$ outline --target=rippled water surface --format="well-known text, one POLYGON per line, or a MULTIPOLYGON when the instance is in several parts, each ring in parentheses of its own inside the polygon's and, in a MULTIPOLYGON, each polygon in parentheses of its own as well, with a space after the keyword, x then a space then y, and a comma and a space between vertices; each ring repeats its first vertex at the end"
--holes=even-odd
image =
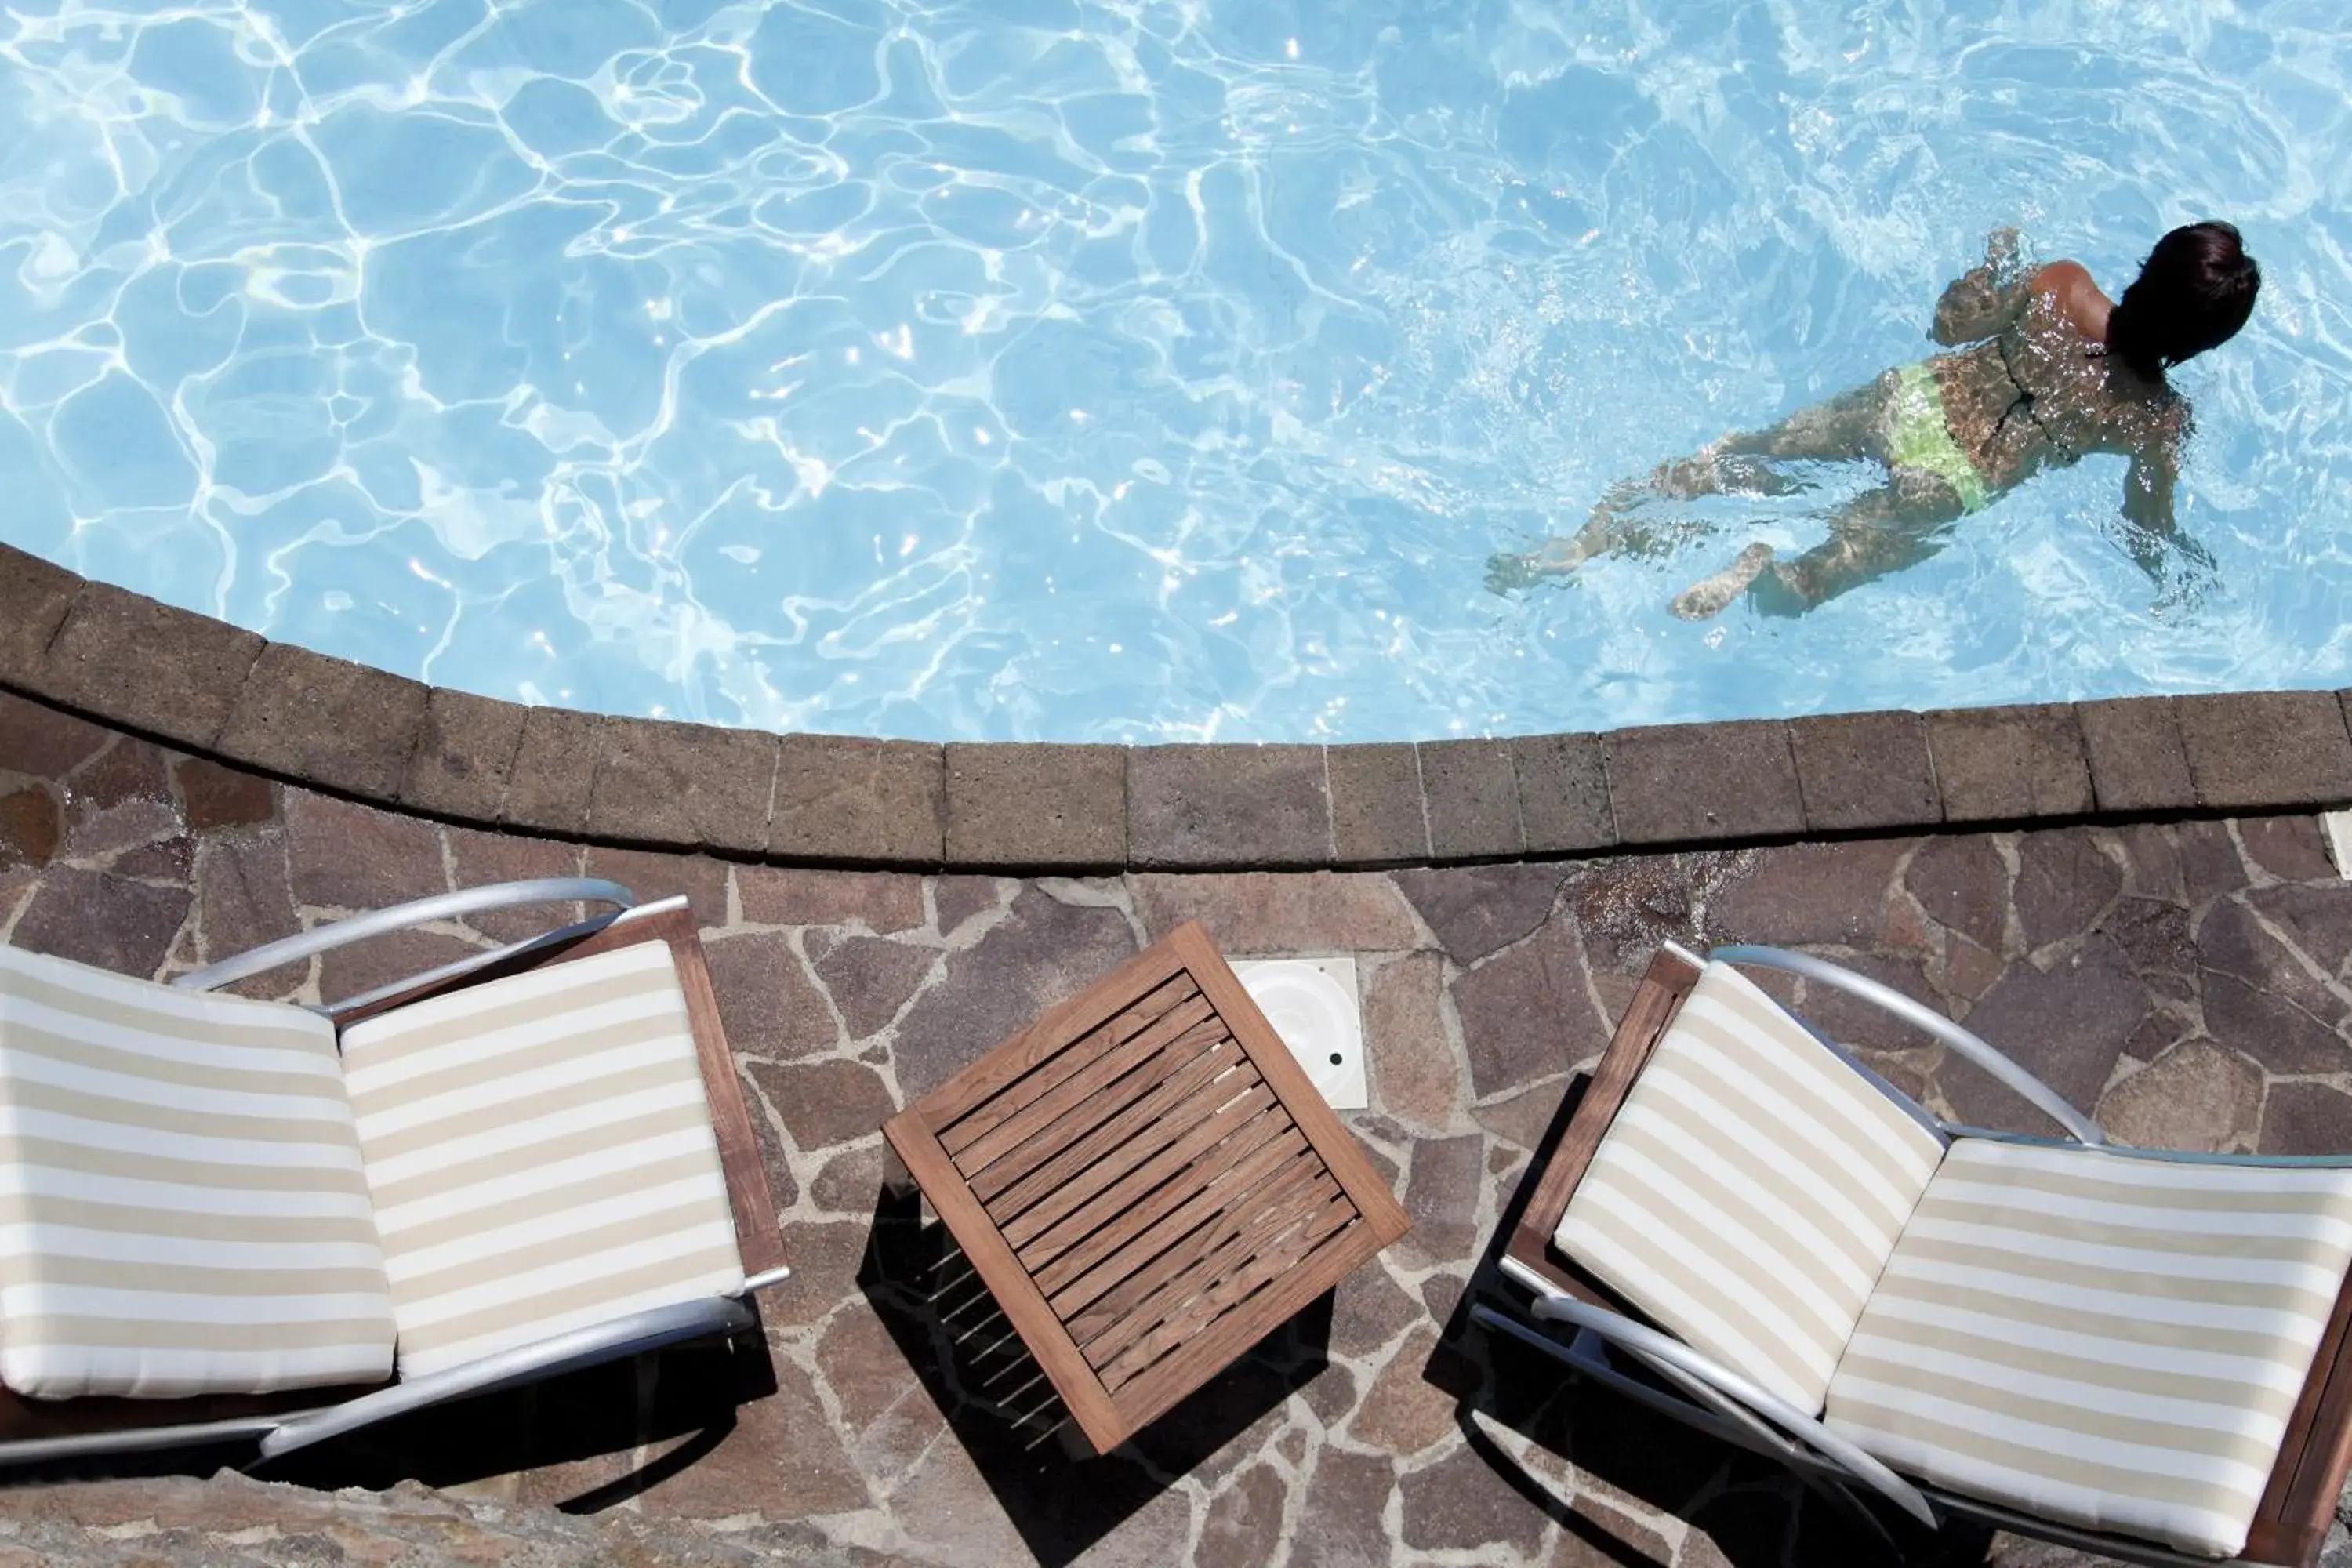
POLYGON ((2340 0, 1197 0, 1189 4, 269 0, 97 5, 0 0, 0 536, 104 578, 328 651, 497 696, 734 722, 930 737, 1363 739, 2347 679, 2347 52, 2340 0), (2166 598, 2117 545, 2118 458, 2046 477, 1968 522, 1942 556, 1797 621, 1676 622, 1664 602, 1751 538, 1810 543, 1820 523, 1781 502, 1713 517, 1730 531, 1673 560, 1595 563, 1575 584, 1503 600, 1482 586, 1487 556, 1575 525, 1611 479, 1919 356, 1935 293, 2007 221, 2118 288, 2163 227, 2206 215, 2233 217, 2267 269, 2261 310, 2244 337, 2175 375, 2200 415, 2179 510, 2215 569, 2166 598))

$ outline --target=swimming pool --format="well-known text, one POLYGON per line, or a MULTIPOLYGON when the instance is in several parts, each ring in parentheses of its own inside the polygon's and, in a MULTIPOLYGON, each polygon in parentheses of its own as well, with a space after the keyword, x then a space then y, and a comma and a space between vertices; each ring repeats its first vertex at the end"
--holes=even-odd
POLYGON ((2334 4, 2117 0, 1980 7, 1875 0, 869 3, 4 0, 0 45, 0 537, 107 580, 332 653, 496 696, 725 722, 940 739, 1379 739, 2224 688, 2347 684, 2345 567, 2352 544, 2346 38, 2334 4), (2045 477, 1969 522, 1943 555, 1797 621, 1672 619, 1667 598, 1751 538, 1809 543, 1819 524, 1768 503, 1679 560, 1595 563, 1573 584, 1505 599, 1483 587, 1486 558, 1576 524, 1610 480, 1919 356, 1936 290, 2005 222, 2118 288, 2165 226, 2211 215, 2239 222, 2267 280, 2247 333, 2176 375, 2200 413, 2179 514, 2216 563, 2199 592, 2163 603, 2114 541, 2120 458, 2045 477))

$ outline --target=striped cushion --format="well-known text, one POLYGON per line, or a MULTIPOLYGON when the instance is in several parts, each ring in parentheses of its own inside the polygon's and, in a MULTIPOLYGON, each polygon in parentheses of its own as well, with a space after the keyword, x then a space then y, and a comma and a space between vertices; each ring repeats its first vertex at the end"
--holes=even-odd
POLYGON ((2240 1552, 2352 1253, 2352 1171, 2170 1163, 2091 1150, 1964 1140, 1954 1145, 1893 1256, 1830 1387, 1827 1423, 1891 1464, 1947 1488, 2088 1528, 2134 1533, 2220 1558, 2240 1552))
POLYGON ((456 992, 352 1026, 343 1033, 345 1071, 392 1286, 401 1373, 417 1376, 632 1311, 740 1290, 744 1279, 684 998, 666 943, 652 942, 456 992))
POLYGON ((1731 968, 1710 963, 1640 1075, 1576 1189, 1555 1235, 1556 1246, 1682 1339, 1801 1408, 1816 1412, 1857 1317, 1943 1151, 1942 1142, 1731 968))
POLYGON ((174 989, 0 945, 0 1381, 22 1394, 49 1398, 97 1394, 162 1397, 382 1381, 392 1370, 393 1327, 386 1279, 331 1026, 299 1008, 174 989))

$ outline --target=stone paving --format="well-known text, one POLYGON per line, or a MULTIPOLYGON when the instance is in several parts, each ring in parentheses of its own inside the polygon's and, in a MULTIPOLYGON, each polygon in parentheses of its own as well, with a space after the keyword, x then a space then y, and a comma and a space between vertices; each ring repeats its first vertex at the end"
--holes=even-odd
MULTIPOLYGON (((136 973, 165 975, 349 912, 478 881, 583 871, 692 900, 765 1150, 796 1273, 762 1301, 765 1343, 607 1372, 415 1425, 315 1461, 297 1478, 318 1485, 433 1483, 358 1500, 236 1479, 43 1480, 0 1501, 0 1554, 150 1556, 214 1562, 606 1554, 632 1561, 1209 1563, 1759 1564, 1874 1560, 1883 1551, 1774 1469, 1681 1432, 1465 1329, 1462 1301, 1518 1175, 1659 942, 1769 941, 1835 956, 1968 1020, 2130 1142, 2297 1152, 2352 1149, 2352 905, 2307 817, 1957 835, 1486 868, 1034 879, 793 870, 489 835, 357 805, 190 758, 0 695, 0 940, 136 973), (1031 1373, 890 1169, 877 1129, 888 1113, 1159 934, 1198 917, 1231 955, 1353 952, 1362 968, 1374 1110, 1344 1117, 1401 1194, 1415 1229, 1227 1375, 1114 1457, 1076 1461, 1029 1421, 1031 1373)), ((1983 1123, 2031 1127, 2032 1113, 1970 1069, 1841 1001, 1788 987, 1789 996, 1938 1111, 1983 1123)), ((348 994, 534 929, 509 913, 340 952, 247 988, 307 1001, 348 994)), ((1912 1561, 2057 1563, 2044 1548, 1962 1537, 1908 1545, 1912 1561)))

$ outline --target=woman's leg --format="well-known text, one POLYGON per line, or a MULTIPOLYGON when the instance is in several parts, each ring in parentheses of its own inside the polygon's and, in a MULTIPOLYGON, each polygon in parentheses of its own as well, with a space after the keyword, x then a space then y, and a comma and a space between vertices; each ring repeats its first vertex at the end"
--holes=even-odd
POLYGON ((1734 433, 1715 444, 1727 455, 1778 461, 1884 459, 1883 419, 1892 384, 1892 373, 1800 410, 1776 425, 1756 432, 1734 433))
POLYGON ((1851 460, 1881 456, 1879 431, 1886 393, 1885 377, 1803 409, 1763 431, 1731 433, 1689 457, 1662 464, 1644 480, 1621 480, 1596 504, 1584 527, 1570 538, 1554 538, 1524 555, 1500 555, 1491 562, 1486 583, 1500 593, 1544 575, 1567 574, 1600 553, 1656 556, 1714 531, 1697 520, 1683 519, 1661 526, 1642 521, 1642 511, 1653 499, 1688 500, 1717 494, 1781 496, 1806 489, 1804 482, 1776 471, 1775 461, 1851 460))
POLYGON ((1759 542, 1745 547, 1729 567, 1686 588, 1669 604, 1671 613, 1685 620, 1703 620, 1718 614, 1771 567, 1774 554, 1770 546, 1759 542))
POLYGON ((1715 531, 1701 520, 1685 517, 1659 521, 1610 509, 1605 501, 1574 536, 1550 538, 1524 554, 1501 553, 1490 559, 1486 581, 1489 590, 1500 594, 1524 587, 1542 576, 1567 574, 1597 554, 1611 553, 1647 559, 1663 556, 1715 531))
POLYGON ((1932 558, 1948 542, 1949 526, 1966 512, 1948 485, 1932 477, 1899 472, 1888 485, 1857 497, 1832 517, 1830 538, 1791 561, 1765 563, 1752 576, 1751 597, 1760 614, 1795 616, 1862 585, 1932 558))
POLYGON ((1881 429, 1888 389, 1884 377, 1801 409, 1775 425, 1753 432, 1732 432, 1691 457, 1660 465, 1643 489, 1671 499, 1692 499, 1709 494, 1783 495, 1808 488, 1803 481, 1778 472, 1773 464, 1798 461, 1854 461, 1885 458, 1881 429))

